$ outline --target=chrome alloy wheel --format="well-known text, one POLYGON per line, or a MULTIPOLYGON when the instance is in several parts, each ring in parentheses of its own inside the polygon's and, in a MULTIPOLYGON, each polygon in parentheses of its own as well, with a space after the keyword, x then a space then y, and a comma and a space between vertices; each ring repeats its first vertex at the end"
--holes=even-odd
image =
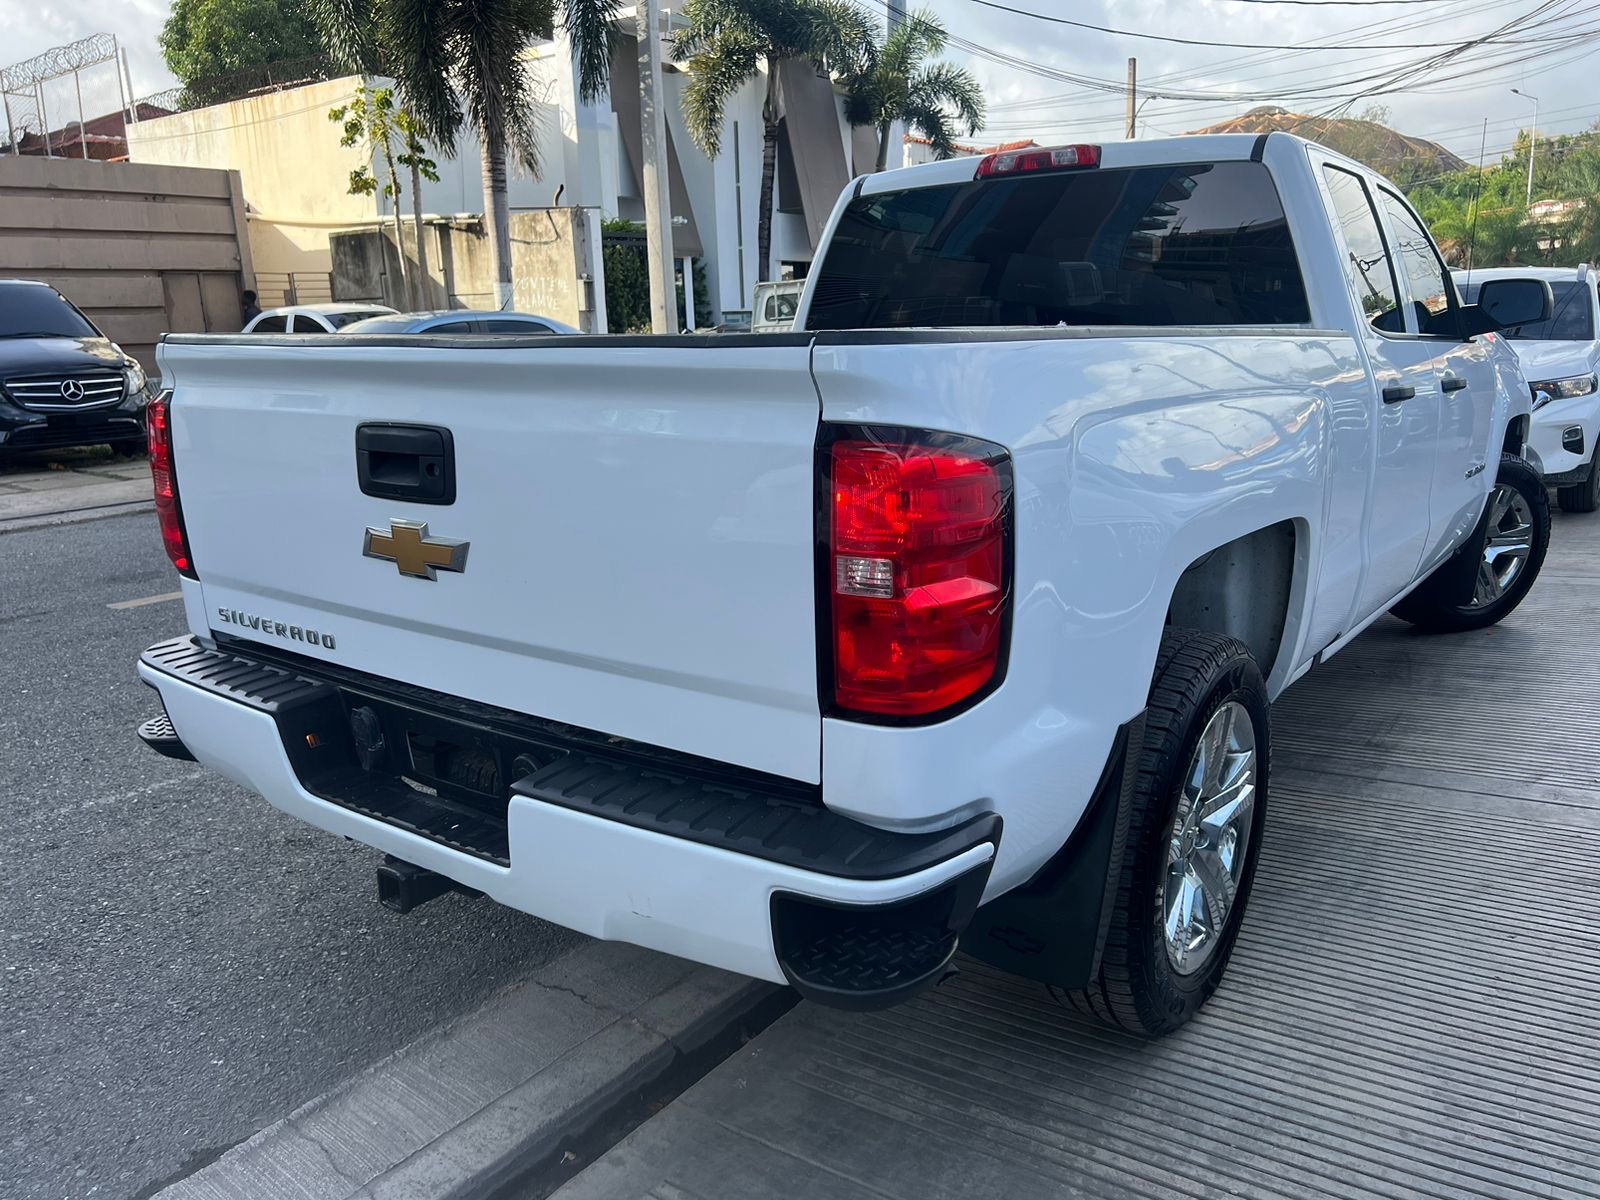
POLYGON ((1528 500, 1512 486, 1501 484, 1495 488, 1489 499, 1487 533, 1475 580, 1470 608, 1482 608, 1500 599, 1520 576, 1531 554, 1533 545, 1533 514, 1528 500))
POLYGON ((1178 975, 1191 975, 1206 966, 1221 941, 1244 868, 1253 819, 1257 761, 1255 730, 1249 713, 1240 702, 1231 699, 1220 706, 1205 725, 1186 773, 1169 838, 1165 887, 1161 903, 1162 934, 1170 966, 1178 975))

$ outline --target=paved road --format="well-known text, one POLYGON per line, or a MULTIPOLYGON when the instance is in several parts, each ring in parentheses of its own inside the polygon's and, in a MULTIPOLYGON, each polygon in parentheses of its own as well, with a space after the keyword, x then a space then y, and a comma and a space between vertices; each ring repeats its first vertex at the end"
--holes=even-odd
POLYGON ((132 664, 144 645, 182 631, 181 607, 172 601, 116 610, 107 605, 176 591, 151 515, 0 534, 0 860, 5 872, 0 930, 0 1195, 18 1200, 133 1196, 198 1163, 578 944, 576 936, 487 902, 448 897, 409 917, 391 915, 372 900, 375 853, 309 829, 194 765, 157 758, 137 744, 131 725, 153 711, 154 695, 137 681, 132 664))

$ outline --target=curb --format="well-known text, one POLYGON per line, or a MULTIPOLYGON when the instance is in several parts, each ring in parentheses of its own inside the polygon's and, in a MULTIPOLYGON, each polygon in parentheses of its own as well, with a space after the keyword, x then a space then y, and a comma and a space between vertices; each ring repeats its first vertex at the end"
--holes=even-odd
POLYGON ((791 991, 618 943, 596 942, 548 965, 468 1016, 425 1036, 156 1193, 157 1200, 444 1200, 546 1196, 794 1004, 791 991))
POLYGON ((0 535, 45 527, 56 527, 86 522, 108 517, 154 511, 153 501, 141 500, 100 505, 40 514, 0 519, 0 535))

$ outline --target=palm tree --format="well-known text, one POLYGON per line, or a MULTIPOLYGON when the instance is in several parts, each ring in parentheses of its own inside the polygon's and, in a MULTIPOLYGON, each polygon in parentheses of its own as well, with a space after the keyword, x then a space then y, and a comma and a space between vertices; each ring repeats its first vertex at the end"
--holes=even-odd
POLYGON ((691 77, 683 96, 684 115, 693 138, 713 158, 720 152, 726 103, 765 68, 763 165, 758 213, 758 275, 765 281, 770 271, 773 198, 780 116, 777 92, 778 63, 800 59, 830 73, 865 71, 874 45, 873 25, 863 12, 844 0, 686 0, 682 13, 687 25, 674 37, 674 54, 686 60, 691 77))
POLYGON ((507 182, 509 155, 514 154, 530 171, 539 169, 538 133, 533 93, 520 56, 529 42, 561 25, 573 44, 581 97, 594 100, 609 83, 609 30, 624 0, 310 0, 313 19, 329 53, 347 69, 390 76, 420 135, 448 156, 454 156, 463 126, 475 130, 481 146, 486 231, 490 237, 498 306, 508 303, 511 289, 511 252, 507 182))
POLYGON ((849 90, 845 114, 852 125, 871 125, 877 130, 879 143, 875 170, 887 169, 892 125, 900 120, 929 140, 938 159, 950 158, 956 151, 954 136, 957 122, 969 136, 977 134, 984 118, 984 101, 980 85, 970 71, 944 63, 928 63, 943 51, 948 35, 940 20, 928 10, 918 10, 891 29, 869 65, 845 80, 849 90))

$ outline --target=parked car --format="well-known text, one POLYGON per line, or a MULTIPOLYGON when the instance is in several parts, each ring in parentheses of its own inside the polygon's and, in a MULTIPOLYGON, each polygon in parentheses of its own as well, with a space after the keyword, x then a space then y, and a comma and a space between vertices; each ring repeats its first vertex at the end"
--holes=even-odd
POLYGON ((1489 280, 1534 278, 1548 282, 1553 291, 1554 309, 1548 320, 1507 327, 1502 333, 1513 342, 1533 395, 1532 427, 1529 439, 1529 458, 1538 466, 1565 512, 1588 513, 1600 508, 1600 471, 1596 470, 1600 441, 1600 309, 1596 272, 1586 264, 1575 268, 1504 268, 1455 273, 1465 302, 1475 303, 1481 286, 1489 280))
POLYGON ((144 452, 144 410, 154 393, 139 363, 109 339, 71 302, 44 282, 0 278, 0 451, 53 448, 104 443, 123 453, 144 452))
POLYGON ((181 575, 189 634, 149 648, 138 669, 166 706, 141 733, 161 753, 192 757, 310 823, 385 851, 379 895, 402 911, 458 885, 567 926, 782 983, 826 1004, 863 1009, 897 1002, 944 978, 956 949, 1065 990, 1079 1007, 1136 1034, 1159 1035, 1187 1021, 1219 983, 1248 899, 1270 796, 1270 702, 1389 610, 1427 631, 1481 629, 1507 617, 1535 582, 1549 542, 1548 494, 1523 456, 1532 397, 1486 310, 1517 326, 1550 316, 1550 288, 1538 280, 1493 281, 1465 307, 1426 229, 1398 189, 1358 163, 1281 132, 1033 149, 917 166, 856 179, 834 208, 788 338, 551 339, 445 348, 430 338, 376 347, 355 371, 340 346, 260 349, 240 337, 170 337, 161 350, 174 390, 152 421, 165 543, 181 575), (244 538, 240 513, 271 514, 244 538))
POLYGON ((396 313, 393 308, 375 304, 330 303, 278 307, 261 312, 247 323, 242 332, 249 334, 288 333, 330 333, 335 332, 356 321, 396 313))
POLYGON ((513 312, 462 310, 440 310, 426 313, 398 313, 366 318, 344 326, 340 332, 348 334, 377 334, 500 335, 535 336, 545 334, 581 334, 580 330, 549 317, 513 312))
POLYGON ((782 280, 757 283, 754 294, 752 332, 759 333, 787 332, 794 328, 796 315, 804 287, 804 280, 782 280))

